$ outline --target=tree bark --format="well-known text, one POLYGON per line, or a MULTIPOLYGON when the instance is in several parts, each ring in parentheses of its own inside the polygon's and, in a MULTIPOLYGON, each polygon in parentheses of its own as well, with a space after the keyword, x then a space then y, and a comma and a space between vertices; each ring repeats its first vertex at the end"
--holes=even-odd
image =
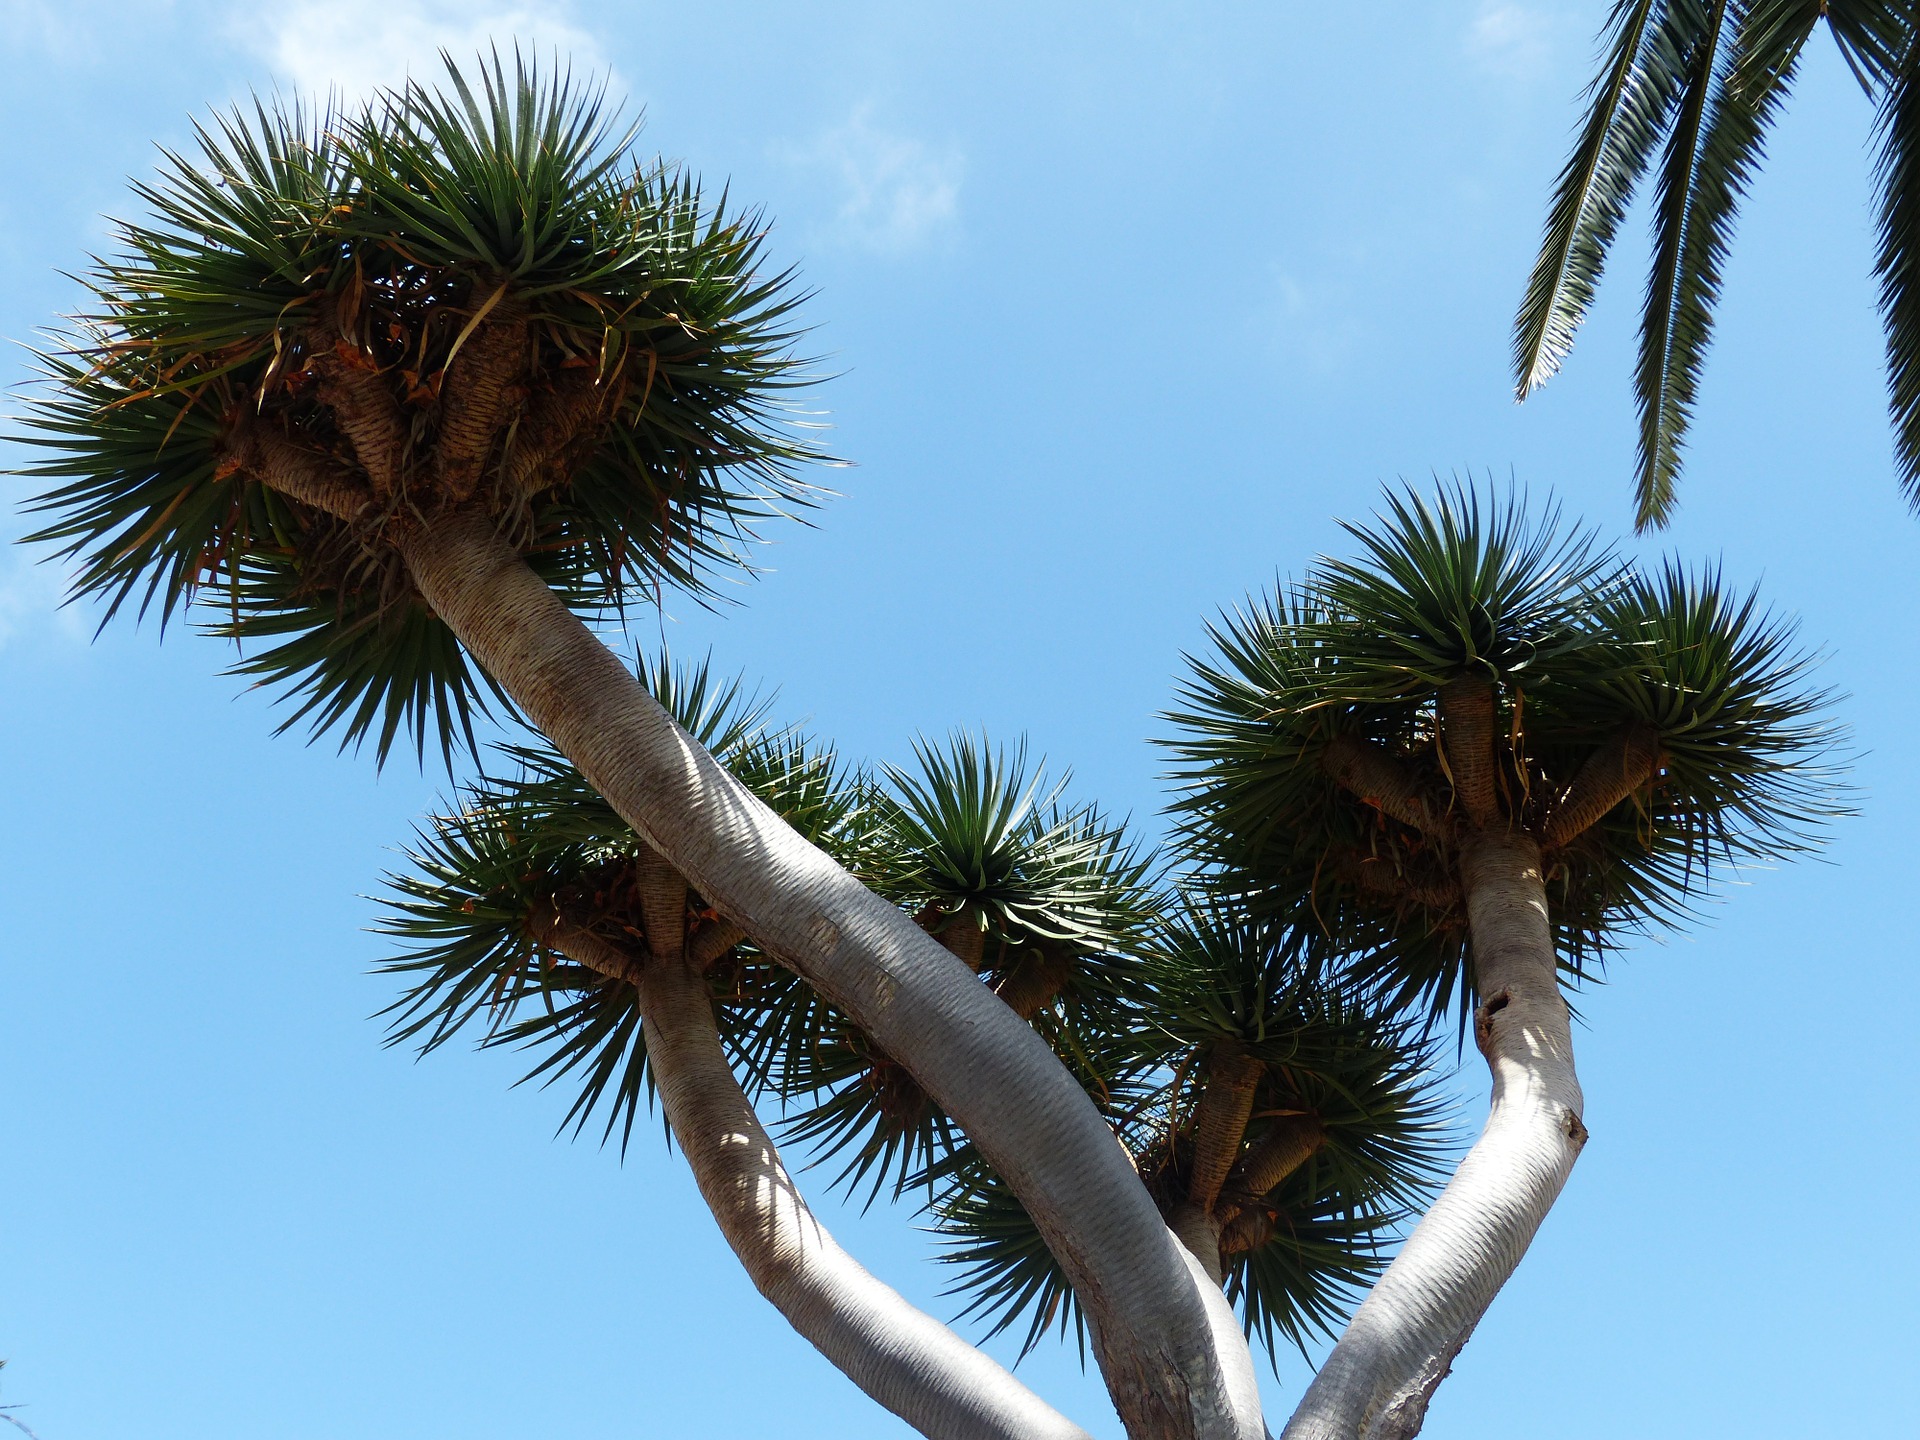
POLYGON ((1457 799, 1475 828, 1491 827, 1499 817, 1496 777, 1495 726, 1495 694, 1491 681, 1470 676, 1451 681, 1438 690, 1440 745, 1457 799))
POLYGON ((827 995, 956 1119, 1021 1199, 1069 1278, 1086 1313, 1109 1392, 1133 1440, 1260 1440, 1263 1430, 1250 1351, 1224 1298, 1198 1276, 1090 1101, 1039 1038, 960 961, 787 826, 676 725, 631 674, 500 538, 486 516, 467 510, 395 539, 423 596, 485 669, 644 839, 665 855, 709 903, 827 995))
POLYGON ((1549 850, 1569 844, 1652 778, 1660 760, 1660 736, 1653 727, 1637 723, 1626 727, 1588 757, 1549 816, 1541 836, 1543 847, 1549 850))
POLYGON ((1495 1295, 1517 1265, 1564 1183, 1587 1138, 1581 1091, 1574 1069, 1568 1011, 1560 989, 1537 844, 1524 834, 1499 832, 1474 836, 1462 858, 1478 994, 1474 1036, 1492 1071, 1492 1103, 1486 1126, 1446 1187, 1354 1316, 1284 1431, 1283 1440, 1405 1440, 1418 1432, 1433 1393, 1495 1295))
POLYGON ((870 1274, 842 1249, 812 1215, 724 1058, 705 979, 683 961, 654 958, 640 968, 638 991, 649 1062, 671 1128, 724 1235, 761 1293, 819 1350, 868 1395, 933 1440, 1089 1440, 1085 1431, 1064 1418, 999 1365, 870 1274))
POLYGON ((1445 837, 1453 827, 1445 816, 1434 812, 1418 773, 1381 746, 1356 735, 1335 735, 1321 750, 1320 764, 1331 779, 1365 803, 1388 816, 1436 838, 1445 837))

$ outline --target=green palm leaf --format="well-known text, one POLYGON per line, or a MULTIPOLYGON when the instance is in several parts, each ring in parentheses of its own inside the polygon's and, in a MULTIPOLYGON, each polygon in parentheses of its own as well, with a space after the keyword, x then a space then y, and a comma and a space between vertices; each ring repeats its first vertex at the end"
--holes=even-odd
POLYGON ((1667 5, 1660 0, 1617 0, 1604 35, 1605 65, 1588 92, 1593 104, 1574 150, 1557 181, 1543 240, 1516 323, 1514 346, 1518 398, 1522 398, 1556 374, 1594 297, 1608 250, 1638 182, 1652 158, 1671 103, 1682 82, 1671 47, 1657 42, 1665 27, 1667 5))
POLYGON ((256 103, 198 126, 196 154, 163 151, 158 177, 135 188, 148 213, 116 227, 113 249, 84 275, 95 301, 39 359, 43 379, 20 437, 37 450, 23 472, 47 487, 31 506, 49 518, 35 536, 77 563, 76 595, 98 597, 110 617, 130 600, 165 619, 202 600, 223 637, 268 645, 240 671, 291 694, 296 718, 386 753, 403 731, 450 754, 492 694, 416 594, 381 527, 438 513, 441 462, 477 381, 455 364, 484 343, 525 361, 518 418, 459 465, 502 532, 575 610, 602 616, 671 586, 706 595, 718 570, 742 567, 756 525, 818 498, 798 469, 815 456, 789 397, 802 383, 790 275, 765 271, 763 222, 707 200, 689 174, 635 156, 635 132, 608 109, 602 90, 494 56, 474 85, 449 61, 450 95, 412 83, 348 114, 256 103), (369 377, 402 418, 400 491, 351 525, 261 488, 232 455, 240 427, 268 425, 300 449, 355 464, 360 444, 326 387, 339 365, 369 377), (549 454, 538 417, 591 402, 594 421, 549 454))
MULTIPOLYGON (((518 774, 469 786, 459 811, 435 818, 422 832, 409 871, 393 875, 381 931, 399 941, 402 952, 381 967, 404 978, 407 989, 389 1009, 391 1043, 411 1042, 428 1051, 475 1030, 482 1045, 530 1048, 539 1056, 526 1078, 551 1083, 571 1075, 579 1087, 563 1123, 577 1130, 604 1108, 606 1138, 618 1128, 624 1149, 642 1100, 649 1096, 644 1035, 633 987, 574 964, 540 940, 535 917, 554 911, 618 947, 640 926, 633 861, 646 845, 564 758, 544 746, 507 748, 518 774)), ((828 751, 767 722, 767 706, 734 681, 718 681, 705 665, 674 664, 665 655, 641 677, 674 718, 789 822, 827 846, 856 817, 858 787, 828 751)), ((757 1088, 767 1084, 769 1035, 776 1041, 805 986, 744 944, 710 970, 722 1041, 757 1088)))
POLYGON ((1920 509, 1920 47, 1909 43, 1902 52, 1878 114, 1879 148, 1876 178, 1879 190, 1877 271, 1880 281, 1880 304, 1886 331, 1889 393, 1895 429, 1895 450, 1901 481, 1911 504, 1920 509))

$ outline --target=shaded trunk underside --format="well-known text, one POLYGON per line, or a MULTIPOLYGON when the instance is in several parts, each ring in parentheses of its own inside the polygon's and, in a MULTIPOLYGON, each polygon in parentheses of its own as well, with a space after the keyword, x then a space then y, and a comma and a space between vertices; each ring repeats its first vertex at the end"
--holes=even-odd
POLYGON ((676 726, 634 677, 496 534, 491 520, 472 512, 451 515, 398 538, 417 588, 474 657, 628 822, 719 910, 838 1005, 952 1114, 1023 1201, 1068 1276, 1088 1318, 1106 1384, 1133 1440, 1257 1440, 1264 1434, 1250 1352, 1232 1311, 1168 1231, 1111 1132, 1044 1042, 947 950, 791 830, 676 726))

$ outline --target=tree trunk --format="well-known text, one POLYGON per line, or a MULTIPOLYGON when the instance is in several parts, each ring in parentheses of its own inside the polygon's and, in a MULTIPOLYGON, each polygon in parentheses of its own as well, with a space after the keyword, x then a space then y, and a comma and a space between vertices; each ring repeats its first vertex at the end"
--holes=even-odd
POLYGON ((1431 1396, 1497 1292, 1515 1268, 1563 1185, 1586 1140, 1581 1092, 1574 1070, 1568 1011, 1560 990, 1537 843, 1523 834, 1496 833, 1474 836, 1461 857, 1478 994, 1474 1036, 1492 1071, 1492 1103, 1486 1126, 1446 1187, 1355 1315, 1309 1388, 1282 1440, 1405 1440, 1419 1432, 1431 1396))
POLYGON ((1088 1440, 1087 1433, 1056 1412, 1007 1371, 871 1275, 840 1247, 810 1213, 728 1065, 717 1032, 705 979, 684 962, 654 959, 640 968, 638 991, 650 1067, 673 1132, 727 1240, 758 1288, 804 1336, 868 1395, 934 1440, 1088 1440))
POLYGON ((1109 1392, 1133 1440, 1259 1440, 1263 1433, 1250 1351, 1219 1291, 1200 1280, 1093 1105, 1040 1039, 960 961, 787 826, 673 722, 623 665, 500 539, 484 514, 449 514, 397 541, 422 595, 484 668, 630 824, 713 905, 840 1006, 960 1124, 1023 1202, 1071 1281, 1088 1319, 1109 1392))

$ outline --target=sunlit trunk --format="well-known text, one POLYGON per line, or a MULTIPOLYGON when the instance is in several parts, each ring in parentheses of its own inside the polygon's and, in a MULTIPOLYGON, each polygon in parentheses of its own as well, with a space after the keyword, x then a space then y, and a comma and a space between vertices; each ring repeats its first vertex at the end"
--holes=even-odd
POLYGON ((1512 1274, 1568 1177, 1587 1137, 1581 1092, 1574 1068, 1568 1010, 1560 990, 1537 844, 1522 834, 1474 836, 1461 862, 1469 912, 1474 973, 1481 1002, 1475 1014, 1475 1038, 1492 1071, 1492 1105, 1484 1130, 1443 1191, 1357 1312, 1314 1380, 1283 1435, 1283 1440, 1402 1440, 1419 1432, 1430 1398, 1501 1286, 1512 1274))
POLYGON ((840 1247, 811 1214, 726 1062, 705 978, 683 962, 654 959, 640 969, 637 986, 650 1066, 671 1128, 723 1233, 760 1292, 814 1345, 867 1394, 933 1440, 1088 1440, 1086 1432, 1065 1419, 1000 1366, 871 1275, 840 1247))
POLYGON ((837 1004, 955 1118, 1021 1199, 1069 1277, 1087 1317, 1109 1390, 1133 1440, 1257 1440, 1263 1433, 1251 1356, 1239 1326, 1219 1295, 1192 1267, 1092 1104, 1039 1038, 959 960, 782 822, 669 718, 631 674, 500 539, 484 515, 443 516, 398 541, 420 592, 483 667, 629 823, 718 909, 837 1004))

